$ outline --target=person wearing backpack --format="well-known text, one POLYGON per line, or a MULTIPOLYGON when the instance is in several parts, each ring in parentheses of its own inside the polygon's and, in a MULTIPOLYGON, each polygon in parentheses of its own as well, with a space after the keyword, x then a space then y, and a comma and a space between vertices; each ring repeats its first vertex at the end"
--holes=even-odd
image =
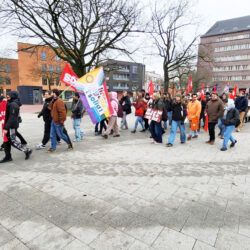
POLYGON ((231 99, 229 99, 227 105, 226 110, 225 108, 224 115, 222 121, 225 127, 223 145, 220 151, 226 151, 229 140, 231 141, 230 148, 234 147, 237 142, 233 136, 232 135, 232 134, 235 129, 241 122, 239 112, 235 107, 234 101, 231 99))
POLYGON ((83 114, 83 110, 84 110, 82 102, 80 98, 80 97, 79 93, 75 92, 75 94, 72 105, 72 112, 71 117, 73 120, 73 126, 75 133, 75 139, 72 141, 77 142, 78 142, 82 140, 83 138, 83 131, 81 131, 81 122, 83 114))
POLYGON ((187 115, 187 111, 186 106, 182 101, 181 95, 176 95, 176 96, 172 103, 172 124, 170 134, 168 140, 167 147, 172 147, 176 137, 177 130, 179 127, 180 131, 180 139, 182 144, 184 144, 186 141, 186 137, 185 126, 184 122, 187 115))
POLYGON ((130 132, 132 133, 136 133, 136 130, 139 122, 141 124, 142 130, 139 132, 145 132, 145 128, 143 119, 147 105, 143 98, 142 93, 139 92, 137 96, 137 98, 136 102, 133 103, 133 105, 135 108, 135 113, 136 119, 134 129, 130 132))

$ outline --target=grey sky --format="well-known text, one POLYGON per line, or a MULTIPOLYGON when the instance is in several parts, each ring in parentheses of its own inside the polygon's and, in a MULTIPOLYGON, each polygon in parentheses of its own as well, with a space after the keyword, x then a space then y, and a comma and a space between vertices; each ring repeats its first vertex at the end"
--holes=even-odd
MULTIPOLYGON (((217 21, 242 16, 250 15, 250 5, 249 0, 195 0, 196 2, 193 12, 200 17, 201 23, 198 29, 199 34, 203 34, 217 21)), ((157 72, 162 74, 161 59, 150 56, 143 54, 138 55, 140 56, 136 56, 136 60, 141 63, 146 63, 146 70, 153 70, 157 72)), ((16 45, 17 39, 14 38, 7 35, 3 35, 5 36, 0 36, 0 52, 3 56, 3 52, 9 49, 16 49, 16 45)), ((0 27, 0 33, 2 34, 7 30, 0 27)), ((192 18, 192 15, 189 17, 192 18)), ((147 1, 149 0, 142 0, 147 1)), ((164 0, 162 1, 168 1, 164 0)))

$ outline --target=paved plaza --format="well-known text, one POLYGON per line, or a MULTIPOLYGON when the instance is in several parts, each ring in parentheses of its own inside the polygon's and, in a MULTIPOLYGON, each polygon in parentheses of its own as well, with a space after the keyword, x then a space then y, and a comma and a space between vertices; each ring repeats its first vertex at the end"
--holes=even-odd
MULTIPOLYGON (((130 131, 121 131, 121 137, 104 140, 103 138, 94 136, 94 128, 86 115, 83 120, 83 127, 86 134, 84 141, 76 144, 73 151, 67 151, 65 143, 59 146, 56 153, 49 154, 44 151, 34 151, 30 160, 25 161, 22 153, 13 150, 13 162, 0 165, 0 250, 18 249, 63 249, 67 250, 82 249, 118 250, 122 249, 137 250, 161 249, 184 250, 209 250, 216 249, 245 250, 250 248, 250 124, 246 125, 241 133, 234 134, 239 142, 235 148, 224 152, 219 151, 222 142, 219 138, 214 146, 204 144, 208 136, 203 132, 199 138, 182 146, 178 137, 173 148, 165 148, 166 136, 164 134, 164 145, 151 145, 149 135, 144 133, 131 134, 130 131)), ((43 122, 32 109, 32 113, 26 112, 22 115, 23 121, 20 130, 34 148, 41 140, 43 132, 43 122)), ((73 139, 72 122, 68 118, 66 126, 73 139)), ((134 118, 132 114, 129 122, 131 128, 134 118)))

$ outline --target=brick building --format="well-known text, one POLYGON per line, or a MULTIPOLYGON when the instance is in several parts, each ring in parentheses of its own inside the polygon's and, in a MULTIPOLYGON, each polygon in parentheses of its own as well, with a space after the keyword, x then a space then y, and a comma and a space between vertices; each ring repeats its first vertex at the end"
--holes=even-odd
POLYGON ((218 84, 219 91, 223 91, 224 88, 228 83, 231 88, 236 84, 242 89, 250 88, 250 16, 246 16, 238 18, 216 22, 201 38, 199 49, 199 56, 197 68, 197 77, 199 81, 205 83, 209 86, 213 86, 218 84))
MULTIPOLYGON (((42 95, 45 91, 50 89, 57 88, 62 91, 66 89, 65 86, 60 84, 59 79, 62 71, 66 63, 59 58, 58 58, 53 51, 47 46, 38 46, 26 43, 18 43, 17 47, 18 51, 18 59, 8 59, 4 58, 0 59, 0 90, 2 93, 6 93, 11 90, 18 90, 19 92, 22 103, 27 104, 37 104, 42 102, 42 95)), ((71 91, 66 91, 66 96, 71 95, 71 91)))

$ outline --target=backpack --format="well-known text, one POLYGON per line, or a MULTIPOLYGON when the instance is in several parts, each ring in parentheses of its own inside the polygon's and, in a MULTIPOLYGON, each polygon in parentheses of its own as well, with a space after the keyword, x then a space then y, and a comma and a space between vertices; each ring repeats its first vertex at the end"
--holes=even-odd
POLYGON ((118 105, 118 110, 117 114, 119 118, 122 118, 123 116, 123 109, 121 104, 119 102, 118 105))

